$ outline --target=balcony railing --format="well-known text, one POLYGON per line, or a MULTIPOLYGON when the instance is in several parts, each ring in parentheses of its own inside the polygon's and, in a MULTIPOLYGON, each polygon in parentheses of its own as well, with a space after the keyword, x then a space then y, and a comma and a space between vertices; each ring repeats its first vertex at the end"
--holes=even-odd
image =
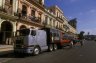
POLYGON ((31 3, 34 2, 37 4, 42 5, 42 1, 32 0, 25 0, 31 3))
POLYGON ((0 7, 0 12, 4 12, 7 13, 7 10, 6 12, 5 8, 0 7))
POLYGON ((13 11, 12 10, 13 8, 12 7, 8 8, 5 7, 5 8, 0 7, 0 12, 2 12, 6 13, 10 15, 12 15, 13 11))
POLYGON ((59 27, 58 28, 58 24, 55 28, 60 30, 63 31, 64 31, 63 28, 59 27))
POLYGON ((47 22, 45 21, 44 20, 42 24, 45 26, 47 25, 47 22))
POLYGON ((41 19, 38 17, 33 16, 29 16, 28 19, 34 22, 41 23, 41 19))
POLYGON ((56 18, 58 19, 63 22, 65 21, 61 18, 59 17, 58 17, 56 18))
POLYGON ((15 13, 15 16, 19 16, 17 17, 22 20, 35 22, 37 23, 41 23, 41 19, 39 17, 31 16, 26 16, 20 13, 15 13))
POLYGON ((13 21, 17 21, 15 20, 19 18, 16 16, 14 16, 5 12, 5 11, 0 10, 0 18, 13 21))

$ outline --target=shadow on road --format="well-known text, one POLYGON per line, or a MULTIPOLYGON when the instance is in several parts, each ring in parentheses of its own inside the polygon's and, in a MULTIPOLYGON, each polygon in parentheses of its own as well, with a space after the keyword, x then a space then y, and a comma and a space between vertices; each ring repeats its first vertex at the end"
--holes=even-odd
POLYGON ((0 58, 23 58, 31 56, 32 56, 34 55, 23 54, 19 54, 9 53, 11 54, 0 55, 0 58))
MULTIPOLYGON (((34 55, 24 54, 16 54, 12 52, 12 53, 7 54, 3 55, 0 55, 0 58, 24 58, 32 56, 34 57, 34 55)), ((80 44, 76 44, 76 45, 72 47, 66 46, 68 47, 64 47, 61 49, 57 50, 57 51, 62 50, 64 49, 65 51, 72 50, 75 48, 81 48, 80 44)), ((40 54, 38 55, 41 55, 45 53, 49 54, 52 53, 52 52, 44 51, 40 54)), ((54 50, 53 53, 54 52, 55 52, 54 50)))
MULTIPOLYGON (((0 58, 24 58, 32 56, 34 57, 35 56, 31 54, 27 54, 15 53, 11 52, 13 53, 6 54, 4 55, 0 55, 0 58)), ((38 54, 40 55, 46 53, 50 53, 52 52, 44 51, 42 52, 40 53, 42 54, 38 54)), ((38 56, 39 55, 37 55, 37 56, 38 56)))

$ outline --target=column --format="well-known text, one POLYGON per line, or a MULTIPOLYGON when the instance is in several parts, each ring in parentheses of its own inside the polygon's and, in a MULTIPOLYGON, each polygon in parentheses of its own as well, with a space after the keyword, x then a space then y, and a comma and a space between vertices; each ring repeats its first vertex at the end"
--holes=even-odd
POLYGON ((48 24, 49 26, 50 22, 50 17, 48 17, 47 25, 48 24))
POLYGON ((15 12, 16 13, 17 13, 18 7, 18 0, 13 0, 13 16, 15 12))
POLYGON ((5 5, 5 0, 2 0, 2 6, 4 9, 5 5))
POLYGON ((53 28, 53 19, 51 19, 51 25, 53 28))
POLYGON ((1 0, 0 1, 0 7, 2 8, 3 1, 1 0))
POLYGON ((31 14, 31 9, 29 5, 27 8, 27 16, 30 16, 31 14))
POLYGON ((44 5, 44 0, 42 0, 42 5, 44 5))
POLYGON ((1 25, 2 21, 1 23, 1 17, 0 20, 0 32, 1 30, 1 25))
POLYGON ((44 23, 45 19, 45 15, 42 13, 41 23, 44 23))
POLYGON ((0 0, 0 7, 3 8, 4 8, 5 4, 5 0, 0 0))

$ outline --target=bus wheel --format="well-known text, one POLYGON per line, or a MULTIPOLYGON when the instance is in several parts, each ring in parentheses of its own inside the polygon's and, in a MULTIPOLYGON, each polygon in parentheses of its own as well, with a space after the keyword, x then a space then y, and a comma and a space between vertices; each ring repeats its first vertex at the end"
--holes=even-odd
POLYGON ((40 48, 39 47, 35 47, 33 51, 33 55, 38 55, 40 52, 40 48))
POLYGON ((57 45, 56 44, 52 45, 54 46, 54 50, 57 50, 57 45))
POLYGON ((51 43, 48 47, 48 49, 51 53, 53 50, 53 45, 51 43))

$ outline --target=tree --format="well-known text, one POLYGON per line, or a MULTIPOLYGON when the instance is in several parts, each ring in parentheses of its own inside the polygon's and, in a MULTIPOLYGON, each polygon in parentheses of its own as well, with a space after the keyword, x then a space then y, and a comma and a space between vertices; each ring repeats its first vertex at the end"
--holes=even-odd
POLYGON ((82 39, 80 40, 84 39, 84 33, 86 32, 82 31, 81 31, 79 35, 79 39, 82 39))
POLYGON ((91 32, 88 32, 88 36, 90 33, 91 32))

